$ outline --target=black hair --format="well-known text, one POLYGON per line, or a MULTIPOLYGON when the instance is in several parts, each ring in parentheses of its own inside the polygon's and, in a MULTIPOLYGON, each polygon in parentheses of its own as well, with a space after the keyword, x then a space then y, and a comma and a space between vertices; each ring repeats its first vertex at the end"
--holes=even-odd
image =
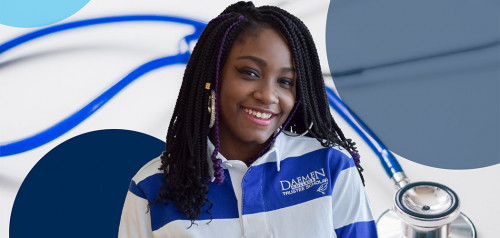
POLYGON ((304 132, 313 124, 307 135, 316 139, 325 147, 341 146, 353 156, 360 175, 362 170, 359 164, 359 156, 353 142, 346 138, 331 115, 317 52, 310 32, 301 20, 282 9, 272 6, 255 7, 252 2, 238 2, 227 7, 220 15, 209 22, 199 38, 186 67, 182 84, 167 134, 165 151, 161 156, 163 183, 157 198, 152 204, 173 202, 178 210, 194 223, 201 213, 204 205, 208 202, 209 208, 205 211, 212 217, 210 211, 212 204, 206 197, 212 176, 209 171, 209 163, 207 159, 207 139, 210 135, 214 142, 215 148, 212 158, 216 183, 221 184, 225 178, 220 159, 215 158, 219 148, 218 131, 218 106, 214 128, 209 129, 210 115, 207 109, 210 93, 209 89, 218 90, 219 74, 233 44, 243 32, 260 27, 271 27, 281 33, 288 44, 291 52, 297 79, 297 96, 298 102, 284 125, 288 131, 304 132))

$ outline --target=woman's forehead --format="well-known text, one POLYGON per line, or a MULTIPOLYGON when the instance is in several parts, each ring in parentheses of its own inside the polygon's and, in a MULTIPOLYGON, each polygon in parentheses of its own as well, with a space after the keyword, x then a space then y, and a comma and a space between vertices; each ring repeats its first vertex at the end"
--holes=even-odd
POLYGON ((236 60, 240 58, 245 59, 249 59, 252 57, 260 58, 265 61, 271 61, 267 63, 278 63, 282 67, 293 67, 292 60, 292 55, 290 49, 285 40, 274 28, 263 28, 256 34, 249 35, 242 41, 233 45, 230 54, 230 60, 236 60))
POLYGON ((250 26, 240 32, 235 41, 235 43, 243 43, 250 39, 259 37, 262 33, 266 33, 271 32, 276 33, 285 41, 287 45, 289 45, 287 40, 281 32, 275 27, 267 23, 258 23, 250 26))

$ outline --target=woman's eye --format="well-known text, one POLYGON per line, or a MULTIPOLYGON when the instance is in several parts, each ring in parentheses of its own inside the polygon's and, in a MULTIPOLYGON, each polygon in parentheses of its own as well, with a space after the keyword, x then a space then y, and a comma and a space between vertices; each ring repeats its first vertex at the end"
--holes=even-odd
POLYGON ((259 77, 258 73, 254 70, 250 69, 238 69, 239 72, 243 74, 247 75, 251 77, 259 77))
POLYGON ((294 85, 294 81, 292 79, 286 78, 281 78, 278 80, 278 84, 279 83, 284 86, 287 87, 293 87, 294 85))

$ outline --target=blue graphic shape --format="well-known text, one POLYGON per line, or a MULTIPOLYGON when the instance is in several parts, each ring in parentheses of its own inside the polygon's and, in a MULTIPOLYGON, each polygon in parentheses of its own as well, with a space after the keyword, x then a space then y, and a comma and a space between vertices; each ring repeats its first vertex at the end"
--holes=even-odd
POLYGON ((85 6, 90 0, 46 0, 42 1, 38 0, 0 0, 0 24, 16 27, 25 28, 29 28, 45 26, 61 21, 71 16, 85 6))
POLYGON ((138 170, 145 164, 161 154, 165 147, 165 142, 145 134, 128 130, 110 129, 90 132, 71 138, 54 148, 39 161, 30 172, 21 186, 16 198, 11 215, 9 237, 13 238, 36 237, 97 237, 117 237, 121 212, 131 179, 138 170))
POLYGON ((394 0, 372 2, 368 1, 355 3, 347 8, 341 7, 333 1, 330 2, 326 26, 326 48, 331 73, 343 101, 364 120, 383 142, 393 151, 405 158, 420 164, 437 168, 462 170, 482 168, 500 163, 500 60, 500 22, 498 17, 499 1, 489 1, 479 5, 466 0, 424 1, 405 2, 394 0))

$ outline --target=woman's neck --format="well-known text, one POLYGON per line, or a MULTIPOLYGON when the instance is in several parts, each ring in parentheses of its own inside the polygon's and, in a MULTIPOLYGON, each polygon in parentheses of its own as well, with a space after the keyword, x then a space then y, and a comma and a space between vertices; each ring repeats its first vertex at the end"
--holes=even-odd
MULTIPOLYGON (((220 147, 219 151, 226 159, 231 160, 238 160, 242 161, 246 163, 252 158, 256 159, 256 158, 264 147, 266 146, 268 142, 264 143, 265 144, 249 143, 240 141, 230 140, 224 140, 224 136, 220 136, 220 147)), ((212 136, 210 138, 211 142, 215 145, 215 141, 212 136)))

